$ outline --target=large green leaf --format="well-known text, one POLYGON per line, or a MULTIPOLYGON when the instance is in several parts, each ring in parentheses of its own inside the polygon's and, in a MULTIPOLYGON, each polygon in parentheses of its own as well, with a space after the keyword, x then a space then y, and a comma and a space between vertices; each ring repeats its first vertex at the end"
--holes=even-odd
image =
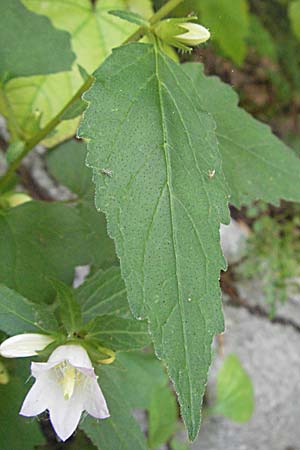
POLYGON ((121 385, 116 382, 115 377, 116 368, 112 367, 101 367, 97 372, 99 376, 98 380, 107 402, 111 417, 104 420, 96 420, 89 416, 82 421, 80 427, 97 447, 102 450, 147 450, 145 438, 141 431, 139 426, 132 416, 126 394, 121 385))
POLYGON ((149 343, 150 339, 146 323, 131 319, 127 319, 111 315, 97 316, 88 326, 88 332, 87 337, 97 341, 103 346, 113 349, 115 351, 124 351, 135 350, 146 347, 149 343))
POLYGON ((75 57, 71 50, 70 41, 70 35, 63 31, 55 29, 48 18, 36 14, 26 9, 20 0, 0 1, 0 81, 6 81, 12 78, 18 77, 52 73, 70 70, 75 57))
POLYGON ((211 343, 213 335, 223 330, 223 319, 220 303, 219 280, 220 268, 225 266, 219 243, 219 223, 228 221, 227 194, 211 116, 202 110, 199 96, 181 67, 161 53, 153 45, 131 44, 115 50, 95 74, 96 80, 92 88, 85 97, 90 103, 79 132, 81 136, 88 138, 88 164, 94 168, 94 179, 96 183, 96 204, 107 216, 109 233, 115 240, 131 308, 136 318, 148 318, 157 355, 165 361, 179 396, 182 414, 189 430, 190 437, 195 438, 199 428, 201 403, 211 358, 211 343))
POLYGON ((296 36, 300 39, 300 0, 294 0, 289 3, 288 9, 289 8, 288 12, 291 23, 292 28, 295 35, 296 36))
POLYGON ((75 266, 84 264, 93 263, 92 252, 93 242, 90 238, 91 231, 75 209, 66 205, 52 204, 32 201, 5 212, 0 212, 0 282, 17 291, 29 299, 38 302, 49 299, 55 294, 49 278, 59 279, 69 284, 72 282, 75 266))
POLYGON ((71 140, 58 146, 47 154, 47 164, 50 172, 59 182, 67 187, 77 195, 77 202, 76 207, 80 216, 85 222, 90 229, 89 239, 90 243, 91 253, 94 263, 97 268, 109 265, 116 261, 115 249, 113 241, 108 237, 106 229, 106 222, 104 214, 96 211, 94 205, 94 187, 91 178, 91 170, 85 166, 85 161, 87 149, 85 144, 82 142, 71 140))
POLYGON ((92 319, 98 315, 103 315, 112 314, 122 316, 127 316, 131 315, 127 299, 125 285, 118 267, 111 267, 105 271, 101 270, 97 271, 94 275, 88 278, 79 288, 75 290, 75 294, 82 308, 83 318, 87 321, 92 319))
POLYGON ((227 356, 217 376, 217 392, 216 403, 210 410, 210 414, 220 414, 233 420, 241 423, 249 421, 254 411, 254 396, 253 387, 251 379, 242 366, 240 360, 235 354, 232 354, 227 356))
POLYGON ((0 426, 1 430, 0 437, 0 446, 1 450, 34 450, 38 444, 42 444, 45 440, 45 439, 37 422, 20 416, 19 413, 23 401, 30 386, 25 384, 25 380, 19 377, 13 376, 8 384, 4 385, 0 385, 0 396, 1 400, 0 407, 0 426))
MULTIPOLYGON (((113 9, 133 11, 142 14, 145 18, 152 14, 151 0, 100 0, 93 3, 89 0, 70 0, 66 1, 56 0, 22 0, 25 6, 35 12, 47 16, 57 28, 68 31, 72 38, 72 46, 77 57, 72 72, 13 80, 6 85, 4 90, 5 102, 0 102, 0 112, 10 119, 8 125, 11 131, 17 127, 19 134, 27 139, 36 132, 37 118, 43 127, 53 116, 59 112, 77 90, 83 82, 78 70, 77 63, 91 74, 111 51, 113 47, 120 45, 137 27, 109 14, 109 10, 113 9)), ((57 127, 55 134, 47 138, 44 142, 47 146, 52 146, 74 135, 79 119, 72 120, 64 121, 57 127)))
POLYGON ((230 202, 238 207, 258 199, 278 205, 280 199, 292 201, 300 201, 300 161, 290 149, 272 133, 269 127, 257 121, 249 114, 238 106, 238 97, 231 87, 225 84, 215 77, 206 77, 203 73, 202 64, 184 64, 184 68, 186 72, 193 80, 203 107, 213 115, 217 125, 216 132, 223 161, 223 168, 227 182, 230 188, 230 202))
POLYGON ((14 335, 20 333, 28 332, 32 331, 37 332, 49 332, 57 329, 58 325, 53 315, 45 308, 30 302, 19 294, 3 285, 0 285, 0 329, 9 335, 14 335))

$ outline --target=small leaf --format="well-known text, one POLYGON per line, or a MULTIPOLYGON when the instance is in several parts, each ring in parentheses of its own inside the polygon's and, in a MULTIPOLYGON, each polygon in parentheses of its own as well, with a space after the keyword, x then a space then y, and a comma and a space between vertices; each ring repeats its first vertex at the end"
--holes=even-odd
POLYGON ((97 271, 94 275, 88 278, 75 292, 82 309, 83 316, 85 321, 92 320, 96 315, 112 314, 120 316, 131 316, 127 299, 125 285, 118 267, 111 267, 105 271, 101 270, 97 271))
POLYGON ((26 419, 20 416, 19 413, 24 398, 29 388, 28 384, 25 384, 25 380, 17 376, 13 376, 8 384, 4 385, 0 385, 0 396, 1 400, 0 413, 1 432, 0 435, 0 446, 1 450, 34 450, 38 444, 42 444, 45 440, 38 422, 31 419, 26 419))
POLYGON ((258 199, 278 205, 281 198, 290 201, 300 201, 300 161, 290 149, 272 133, 269 127, 255 119, 244 110, 238 107, 238 97, 232 88, 216 77, 208 77, 203 74, 203 65, 197 64, 183 64, 184 69, 193 80, 203 107, 213 115, 217 126, 216 132, 223 161, 223 168, 230 191, 230 203, 238 207, 244 204, 248 204, 258 199))
POLYGON ((109 234, 114 238, 128 295, 128 300, 135 317, 148 318, 157 356, 165 361, 179 397, 182 414, 192 440, 196 437, 200 423, 200 409, 211 358, 211 344, 213 335, 223 329, 219 284, 220 269, 226 267, 219 243, 219 224, 228 221, 227 189, 221 166, 221 160, 214 132, 215 124, 210 114, 204 112, 200 97, 182 68, 151 45, 136 43, 118 48, 95 73, 95 82, 84 98, 90 102, 78 134, 88 139, 88 164, 93 167, 96 186, 96 207, 106 213, 109 234), (110 169, 112 174, 109 178, 102 169, 110 169))
POLYGON ((71 334, 72 333, 79 329, 82 323, 81 316, 81 311, 80 306, 75 297, 72 288, 61 282, 57 280, 51 280, 51 282, 56 291, 57 295, 57 299, 59 307, 59 314, 63 324, 67 332, 71 334))
POLYGON ((118 17, 126 21, 142 26, 143 25, 147 25, 147 21, 142 17, 138 14, 133 12, 121 10, 110 10, 109 13, 110 14, 118 17))
POLYGON ((46 306, 37 305, 32 303, 16 292, 3 285, 0 285, 0 329, 9 335, 13 335, 30 331, 46 333, 50 331, 55 331, 58 329, 58 325, 54 317, 46 306))
POLYGON ((220 414, 234 421, 243 423, 249 421, 254 411, 254 393, 251 379, 243 368, 239 359, 235 354, 232 354, 227 356, 217 376, 217 396, 215 405, 210 410, 210 414, 220 414))
POLYGON ((144 347, 149 344, 150 340, 147 327, 147 323, 143 322, 139 322, 132 319, 126 319, 111 315, 106 315, 102 316, 99 316, 92 320, 87 326, 88 333, 86 337, 98 341, 102 346, 110 348, 115 351, 123 351, 136 350, 144 347))
POLYGON ((156 448, 160 445, 168 441, 174 433, 176 428, 176 424, 178 419, 177 403, 174 395, 171 391, 169 387, 166 386, 162 387, 157 387, 153 393, 149 410, 149 420, 148 443, 150 448, 156 448))
POLYGON ((11 0, 8 2, 0 1, 0 81, 18 77, 52 73, 69 70, 74 60, 75 56, 72 52, 70 42, 70 36, 67 32, 55 29, 48 18, 44 16, 38 15, 26 9, 20 0, 11 0))
POLYGON ((22 153, 25 147, 25 143, 24 142, 20 140, 15 140, 17 141, 12 142, 9 146, 6 153, 6 159, 10 164, 16 160, 22 153))
POLYGON ((288 8, 288 12, 291 23, 292 29, 295 35, 299 40, 300 38, 300 0, 294 0, 289 3, 288 8))
POLYGON ((130 406, 127 400, 126 392, 122 389, 122 385, 118 384, 115 379, 115 369, 112 367, 102 367, 96 371, 99 376, 98 382, 102 389, 109 408, 110 418, 100 421, 88 416, 81 422, 80 427, 97 447, 102 450, 146 450, 147 448, 145 437, 141 431, 139 426, 131 414, 130 406))

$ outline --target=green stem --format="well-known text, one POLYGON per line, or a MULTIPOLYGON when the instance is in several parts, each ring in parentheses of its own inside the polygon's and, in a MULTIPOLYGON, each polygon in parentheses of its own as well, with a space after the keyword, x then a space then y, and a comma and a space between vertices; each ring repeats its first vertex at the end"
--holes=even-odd
POLYGON ((22 153, 18 157, 9 167, 5 175, 1 178, 0 183, 0 190, 7 184, 25 156, 40 142, 61 122, 61 118, 67 110, 76 100, 80 99, 82 94, 92 85, 94 79, 91 75, 78 90, 74 95, 58 114, 51 119, 46 125, 27 142, 22 153))
MULTIPOLYGON (((0 180, 0 190, 9 182, 14 173, 18 168, 25 156, 40 142, 59 124, 64 113, 76 100, 80 99, 82 94, 90 87, 94 79, 91 75, 84 83, 70 100, 56 116, 48 122, 44 128, 42 129, 27 142, 23 151, 13 163, 9 167, 5 175, 0 180)), ((167 15, 184 0, 170 0, 163 6, 149 19, 149 25, 154 25, 167 15)), ((140 40, 148 31, 145 26, 140 26, 138 30, 129 37, 123 44, 140 40)))
MULTIPOLYGON (((161 19, 165 17, 174 9, 181 3, 185 0, 169 0, 166 4, 161 7, 149 20, 149 25, 153 25, 160 21, 161 19)), ((134 33, 125 40, 123 44, 128 44, 126 43, 134 42, 140 39, 146 34, 148 30, 145 26, 141 26, 134 33)))
POLYGON ((165 17, 181 3, 184 1, 182 0, 169 0, 166 4, 161 7, 150 19, 149 21, 151 25, 155 24, 165 17))

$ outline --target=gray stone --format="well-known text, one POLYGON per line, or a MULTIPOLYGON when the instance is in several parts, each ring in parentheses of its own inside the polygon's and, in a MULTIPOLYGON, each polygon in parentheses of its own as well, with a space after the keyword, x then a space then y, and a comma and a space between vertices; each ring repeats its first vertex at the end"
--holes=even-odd
POLYGON ((249 233, 248 229, 245 225, 241 224, 233 219, 231 219, 229 225, 225 225, 221 224, 220 231, 221 244, 223 252, 228 264, 232 264, 237 262, 243 257, 245 253, 246 243, 249 233))
MULTIPOLYGON (((235 308, 225 305, 226 331, 224 337, 224 346, 225 354, 236 353, 241 360, 242 364, 251 377, 254 386, 256 405, 253 417, 247 424, 238 424, 222 417, 212 417, 204 419, 198 440, 190 446, 194 450, 285 450, 289 449, 300 450, 300 428, 299 424, 300 416, 300 385, 299 381, 300 367, 300 333, 296 332, 292 326, 271 323, 266 319, 252 315, 243 308, 235 308)), ((221 363, 221 359, 218 355, 210 373, 208 388, 208 393, 214 390, 217 369, 221 363)))

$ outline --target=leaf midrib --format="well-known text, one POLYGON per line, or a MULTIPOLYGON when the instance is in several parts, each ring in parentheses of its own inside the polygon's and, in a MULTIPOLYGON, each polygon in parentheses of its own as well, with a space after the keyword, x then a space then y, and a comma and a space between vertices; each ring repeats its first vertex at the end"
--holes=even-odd
MULTIPOLYGON (((174 256, 176 285, 178 297, 183 339, 184 340, 183 344, 185 359, 187 366, 187 375, 189 386, 189 392, 191 411, 194 411, 193 399, 191 389, 192 385, 190 377, 191 371, 190 362, 187 351, 187 338, 186 331, 183 319, 184 313, 183 305, 179 285, 179 274, 177 256, 177 250, 176 235, 174 227, 174 220, 175 222, 174 213, 173 197, 172 186, 172 169, 169 154, 167 150, 167 140, 168 136, 167 125, 165 115, 161 85, 162 83, 159 76, 159 57, 157 45, 154 45, 155 59, 155 75, 157 80, 158 94, 161 118, 163 140, 163 146, 166 169, 166 184, 168 191, 170 214, 170 220, 172 235, 172 245, 174 256)), ((194 429, 195 427, 194 414, 191 414, 191 421, 194 429)))

